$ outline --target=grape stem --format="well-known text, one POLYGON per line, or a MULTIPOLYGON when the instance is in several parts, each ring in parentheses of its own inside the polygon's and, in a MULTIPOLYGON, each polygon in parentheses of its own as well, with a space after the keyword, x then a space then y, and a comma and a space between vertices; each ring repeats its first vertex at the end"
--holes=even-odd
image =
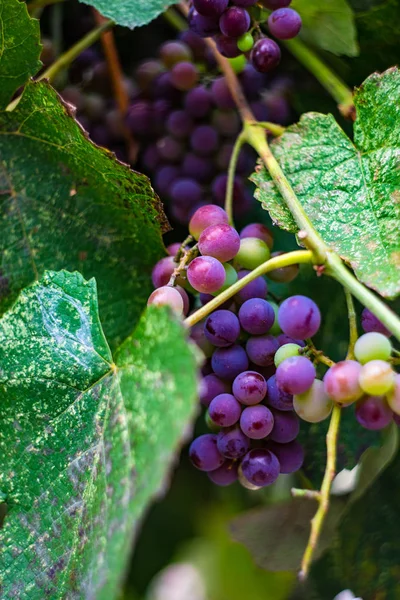
POLYGON ((225 205, 225 210, 228 216, 228 221, 231 226, 234 226, 233 211, 233 203, 234 183, 238 159, 242 147, 246 141, 247 136, 245 131, 242 131, 237 138, 234 145, 230 159, 228 171, 227 186, 226 190, 225 205))
POLYGON ((252 124, 260 126, 266 129, 268 133, 274 136, 274 137, 278 137, 283 134, 286 130, 286 127, 271 122, 265 121, 258 121, 260 122, 255 122, 252 124))
POLYGON ((265 262, 241 279, 227 289, 187 318, 183 323, 188 327, 192 327, 197 323, 201 321, 225 302, 231 298, 248 284, 256 278, 276 269, 296 264, 310 263, 313 257, 312 252, 307 250, 298 250, 275 257, 265 262))
POLYGON ((325 472, 321 488, 318 499, 319 505, 316 513, 311 522, 311 531, 308 543, 303 556, 299 578, 302 581, 306 579, 308 574, 311 563, 322 529, 329 507, 329 501, 332 482, 334 478, 336 469, 337 445, 341 415, 341 408, 337 405, 335 405, 332 412, 330 423, 326 438, 327 450, 327 460, 325 472))
POLYGON ((291 491, 291 495, 294 497, 304 497, 310 499, 314 499, 318 501, 320 501, 321 497, 321 492, 319 491, 307 489, 292 488, 291 491))
MULTIPOLYGON (((179 264, 174 270, 168 283, 168 286, 176 286, 176 280, 181 273, 185 270, 187 265, 199 254, 198 246, 197 244, 188 249, 182 245, 177 255, 180 255, 179 264)), ((194 239, 190 235, 185 242, 190 238, 194 239)))
POLYGON ((316 361, 326 365, 326 366, 331 367, 335 365, 335 362, 323 353, 323 351, 318 350, 315 346, 313 342, 310 338, 306 338, 307 346, 304 350, 309 351, 314 357, 316 361))
POLYGON ((349 344, 346 359, 351 360, 355 358, 354 353, 354 348, 358 338, 357 322, 357 318, 354 305, 353 298, 351 294, 346 287, 344 289, 348 311, 349 327, 349 344))
POLYGON ((53 5, 64 1, 66 0, 34 0, 28 4, 27 7, 28 11, 31 15, 36 11, 40 9, 42 9, 49 5, 53 5))

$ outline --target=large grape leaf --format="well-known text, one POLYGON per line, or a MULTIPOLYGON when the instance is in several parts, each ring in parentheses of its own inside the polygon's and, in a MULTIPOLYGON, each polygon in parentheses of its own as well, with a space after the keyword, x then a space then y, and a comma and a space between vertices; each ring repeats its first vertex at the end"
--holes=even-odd
POLYGON ((93 144, 71 115, 68 106, 62 103, 56 92, 47 83, 32 83, 27 86, 23 97, 14 111, 0 113, 0 313, 8 307, 21 289, 39 277, 45 269, 79 270, 86 277, 95 276, 99 284, 99 301, 101 318, 107 338, 113 347, 128 335, 138 320, 151 290, 150 272, 154 264, 164 253, 161 235, 166 220, 158 199, 145 176, 135 172, 116 160, 112 153, 93 144))
POLYGON ((133 28, 147 24, 163 12, 171 5, 179 0, 80 0, 87 4, 94 6, 102 15, 111 19, 120 25, 126 26, 133 29, 133 28))
POLYGON ((301 16, 303 25, 300 36, 307 42, 338 55, 357 56, 358 54, 357 33, 354 20, 354 15, 352 9, 347 0, 325 0, 322 2, 319 0, 293 0, 291 6, 298 11, 301 16))
MULTIPOLYGON (((291 127, 270 147, 295 191, 309 218, 325 242, 350 263, 359 279, 386 297, 395 297, 400 291, 400 160, 400 71, 395 67, 382 74, 372 74, 357 91, 355 97, 357 117, 354 127, 354 144, 347 136, 332 117, 315 113, 305 114, 298 124, 291 127)), ((278 224, 289 231, 297 232, 298 228, 277 189, 264 168, 259 167, 253 178, 259 189, 255 194, 278 224)))
POLYGON ((16 303, 0 320, 0 391, 2 410, 0 425, 0 451, 2 459, 0 474, 0 496, 5 496, 8 510, 0 536, 0 594, 1 598, 36 599, 92 598, 109 600, 117 595, 119 581, 128 557, 134 532, 148 502, 163 488, 166 472, 195 412, 196 400, 195 356, 187 341, 183 327, 167 311, 153 308, 145 314, 134 333, 123 345, 113 360, 99 321, 95 281, 85 281, 79 273, 46 272, 41 280, 22 292, 16 303))
POLYGON ((39 59, 41 51, 39 21, 30 17, 25 3, 18 0, 0 0, 0 108, 4 108, 18 88, 39 70, 41 63, 39 59))

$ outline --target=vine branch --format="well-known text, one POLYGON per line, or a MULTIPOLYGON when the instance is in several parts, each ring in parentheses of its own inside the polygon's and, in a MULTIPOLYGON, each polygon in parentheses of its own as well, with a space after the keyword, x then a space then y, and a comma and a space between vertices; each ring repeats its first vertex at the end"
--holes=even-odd
POLYGON ((246 132, 242 131, 237 138, 234 145, 231 156, 228 171, 227 187, 226 191, 225 206, 225 210, 228 216, 229 224, 233 226, 234 222, 233 215, 233 205, 234 183, 238 159, 242 147, 246 142, 246 132))
POLYGON ((357 319, 354 305, 353 298, 351 294, 346 287, 344 289, 347 306, 349 322, 349 345, 346 359, 354 359, 354 348, 358 338, 357 319))

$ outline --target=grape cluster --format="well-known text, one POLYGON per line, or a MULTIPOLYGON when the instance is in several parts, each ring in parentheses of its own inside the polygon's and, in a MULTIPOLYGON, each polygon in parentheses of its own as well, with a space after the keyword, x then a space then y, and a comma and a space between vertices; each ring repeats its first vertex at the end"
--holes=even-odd
POLYGON ((219 51, 224 56, 228 58, 235 58, 245 54, 249 54, 250 60, 255 69, 262 73, 269 72, 279 64, 281 57, 281 52, 278 44, 270 38, 260 34, 260 20, 266 19, 263 12, 254 5, 260 4, 267 9, 272 10, 267 21, 269 31, 276 39, 287 40, 297 36, 302 26, 301 16, 289 6, 292 0, 261 0, 261 4, 256 0, 193 0, 193 5, 189 14, 189 26, 191 30, 201 37, 213 37, 219 51))

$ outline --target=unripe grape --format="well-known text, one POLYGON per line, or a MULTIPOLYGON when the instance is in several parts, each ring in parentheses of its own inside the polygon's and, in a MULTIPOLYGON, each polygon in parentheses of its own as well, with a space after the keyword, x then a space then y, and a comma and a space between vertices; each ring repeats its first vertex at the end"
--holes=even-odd
POLYGON ((269 302, 273 309, 274 310, 275 318, 273 325, 272 325, 269 333, 272 335, 277 336, 282 333, 281 326, 280 328, 278 316, 279 316, 279 305, 272 301, 269 301, 269 302))
POLYGON ((222 223, 228 224, 229 219, 227 213, 219 206, 209 204, 199 208, 193 215, 189 224, 189 233, 197 240, 199 239, 202 232, 211 225, 224 224, 222 223))
POLYGON ((260 239, 266 243, 270 250, 272 249, 273 245, 273 237, 271 232, 266 226, 259 223, 252 223, 243 228, 240 234, 240 239, 247 238, 256 238, 260 239))
POLYGON ((333 365, 326 373, 324 377, 324 384, 325 390, 328 396, 337 403, 346 406, 357 400, 363 395, 363 391, 359 384, 359 380, 362 368, 360 364, 353 360, 345 360, 333 365))
MULTIPOLYGON (((237 282, 238 278, 238 274, 236 270, 228 263, 224 263, 223 265, 225 272, 225 281, 222 287, 217 290, 217 291, 212 293, 212 296, 217 296, 237 282)), ((232 300, 228 300, 229 304, 232 304, 232 300)), ((219 307, 223 308, 224 306, 219 307)))
POLYGON ((312 423, 316 423, 325 420, 330 414, 334 404, 325 391, 323 382, 317 379, 316 378, 310 389, 306 392, 302 394, 293 396, 293 407, 298 416, 305 421, 312 423))
POLYGON ((289 344, 282 345, 277 351, 274 358, 274 362, 276 367, 277 367, 285 360, 290 357, 297 356, 299 355, 299 350, 302 348, 298 345, 293 343, 287 343, 289 344))
POLYGON ((378 359, 381 360, 386 361, 390 358, 392 351, 392 345, 389 339, 381 333, 371 332, 360 336, 355 345, 354 352, 356 359, 362 364, 378 359))
POLYGON ((398 415, 400 415, 400 376, 398 373, 395 377, 395 383, 393 389, 388 393, 387 397, 387 401, 391 409, 398 415))
POLYGON ((240 242, 240 248, 236 256, 237 262, 246 269, 252 270, 268 260, 270 257, 270 251, 266 243, 258 238, 242 238, 240 242))
POLYGON ((238 49, 245 53, 250 51, 252 48, 254 44, 254 39, 251 33, 247 32, 240 37, 237 42, 238 49))
POLYGON ((149 298, 147 303, 148 305, 165 306, 170 306, 173 311, 178 315, 182 315, 184 310, 184 302, 182 296, 179 291, 175 288, 168 286, 163 286, 153 291, 149 298))
MULTIPOLYGON (((297 264, 287 266, 272 270, 267 273, 267 277, 276 282, 281 283, 290 283, 296 278, 299 273, 299 265, 297 264)), ((271 258, 273 258, 285 254, 284 252, 275 252, 271 254, 271 258)))
POLYGON ((363 366, 360 373, 359 382, 362 389, 368 394, 372 396, 378 396, 387 394, 394 386, 395 380, 395 374, 391 367, 387 362, 380 360, 373 360, 363 366))

